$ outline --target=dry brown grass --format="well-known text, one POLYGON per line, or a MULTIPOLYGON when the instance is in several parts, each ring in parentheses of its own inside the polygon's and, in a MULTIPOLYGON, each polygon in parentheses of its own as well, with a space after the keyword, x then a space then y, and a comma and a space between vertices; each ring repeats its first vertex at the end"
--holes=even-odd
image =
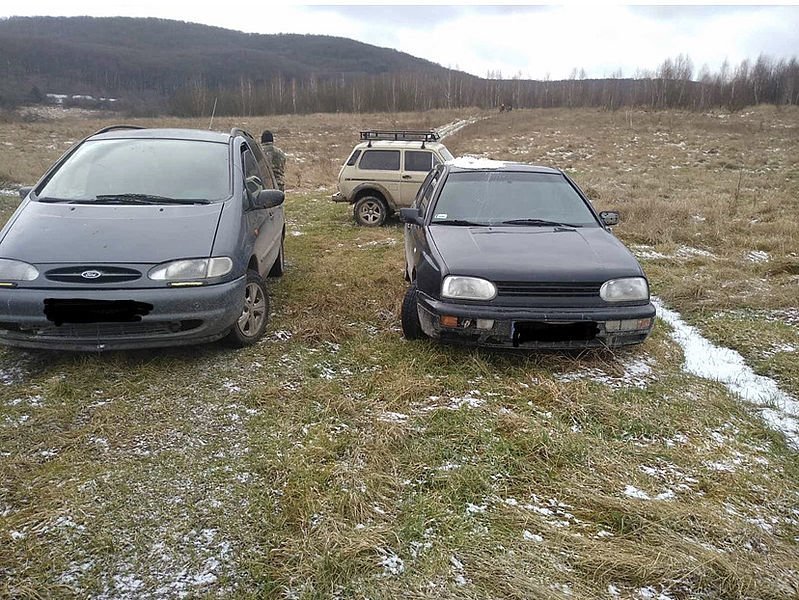
MULTIPOLYGON (((287 275, 271 285, 274 311, 268 340, 234 354, 217 347, 77 357, 2 350, 0 397, 0 597, 146 597, 373 598, 610 598, 609 585, 627 600, 653 597, 749 600, 795 598, 799 592, 797 496, 799 469, 796 453, 720 385, 682 373, 680 352, 661 323, 646 344, 631 351, 580 355, 491 353, 402 340, 397 330, 402 291, 402 229, 395 224, 374 231, 355 227, 348 208, 328 201, 336 171, 361 126, 436 126, 465 115, 441 112, 428 115, 335 115, 218 121, 218 126, 271 127, 293 159, 288 184, 299 188, 288 195, 287 275), (641 381, 630 377, 630 364, 648 365, 641 381), (392 573, 384 561, 396 555, 404 569, 392 573)), ((797 186, 787 158, 738 187, 737 165, 774 155, 773 146, 795 157, 795 112, 775 113, 759 108, 744 116, 582 111, 516 111, 481 121, 446 142, 454 150, 568 167, 601 207, 621 209, 620 237, 674 258, 644 260, 655 289, 722 343, 735 344, 753 357, 785 342, 799 344, 796 326, 759 318, 789 304, 797 186), (769 261, 749 264, 741 254, 754 248, 769 251, 769 261), (736 191, 735 214, 758 222, 748 227, 725 218, 736 191), (750 281, 763 281, 777 296, 751 292, 750 281), (711 313, 710 309, 752 305, 757 311, 711 313), (710 250, 716 258, 688 253, 680 246, 710 250)), ((0 146, 15 179, 46 158, 36 140, 49 135, 78 138, 105 122, 32 123, 29 157, 17 146, 0 146)), ((777 353, 780 381, 799 381, 793 352, 777 353)), ((199 121, 158 121, 154 125, 203 126, 199 121)), ((0 209, 10 211, 17 200, 6 196, 0 209)))

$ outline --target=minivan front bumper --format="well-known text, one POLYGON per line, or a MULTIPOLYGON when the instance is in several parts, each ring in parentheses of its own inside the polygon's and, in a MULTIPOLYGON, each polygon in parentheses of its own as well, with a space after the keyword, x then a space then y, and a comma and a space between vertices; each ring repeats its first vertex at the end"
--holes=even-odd
POLYGON ((568 308, 562 307, 514 307, 444 302, 418 292, 417 297, 418 311, 421 327, 428 336, 445 341, 474 345, 503 348, 553 349, 607 348, 641 343, 649 336, 654 325, 655 309, 653 305, 568 308))
POLYGON ((16 347, 86 351, 117 350, 173 346, 211 342, 224 337, 241 314, 245 295, 246 276, 233 281, 208 286, 134 289, 100 289, 96 288, 52 289, 14 288, 0 290, 0 343, 16 347), (145 313, 126 321, 126 316, 109 311, 112 315, 105 321, 103 317, 87 316, 86 320, 99 322, 81 322, 80 309, 81 305, 92 306, 128 306, 147 307, 145 313), (45 311, 54 304, 79 307, 70 309, 75 316, 62 323, 54 322, 51 311, 49 318, 45 311))

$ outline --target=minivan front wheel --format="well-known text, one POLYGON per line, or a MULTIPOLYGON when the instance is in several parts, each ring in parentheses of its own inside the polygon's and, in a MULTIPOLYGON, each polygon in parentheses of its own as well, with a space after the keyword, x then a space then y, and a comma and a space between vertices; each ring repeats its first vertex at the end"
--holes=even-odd
POLYGON ((371 227, 376 227, 382 225, 386 220, 388 213, 388 208, 384 200, 376 196, 363 196, 354 204, 354 216, 355 220, 359 225, 371 227))
POLYGON ((266 329, 269 315, 269 300, 265 284, 259 273, 250 269, 247 273, 247 281, 245 286, 244 301, 241 314, 232 327, 226 339, 228 343, 235 347, 244 347, 256 343, 263 335, 266 329))

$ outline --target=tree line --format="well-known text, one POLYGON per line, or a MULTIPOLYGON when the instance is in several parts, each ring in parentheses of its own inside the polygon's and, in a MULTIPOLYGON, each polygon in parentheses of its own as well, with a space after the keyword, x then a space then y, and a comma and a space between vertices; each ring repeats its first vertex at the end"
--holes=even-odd
POLYGON ((704 68, 696 73, 689 57, 682 55, 668 59, 653 71, 639 71, 632 77, 622 77, 620 73, 604 79, 590 79, 575 70, 568 79, 552 81, 527 80, 517 77, 505 79, 497 72, 483 78, 448 69, 444 74, 427 72, 393 73, 355 77, 326 77, 315 75, 303 78, 277 76, 265 81, 255 81, 241 75, 237 85, 211 85, 201 76, 192 77, 169 96, 168 111, 177 116, 227 115, 296 114, 319 112, 355 112, 418 111, 440 108, 478 107, 492 110, 503 105, 515 108, 592 107, 613 110, 624 107, 637 107, 657 109, 673 108, 698 111, 719 107, 734 110, 760 103, 799 105, 799 63, 796 58, 776 60, 763 54, 754 61, 744 60, 734 67, 725 62, 716 73, 704 68))

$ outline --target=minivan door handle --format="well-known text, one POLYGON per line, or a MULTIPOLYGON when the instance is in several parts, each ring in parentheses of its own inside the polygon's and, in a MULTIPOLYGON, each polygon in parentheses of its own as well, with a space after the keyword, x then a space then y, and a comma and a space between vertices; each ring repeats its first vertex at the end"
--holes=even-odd
POLYGON ((412 176, 407 174, 403 174, 405 175, 402 175, 402 179, 411 179, 412 176))

